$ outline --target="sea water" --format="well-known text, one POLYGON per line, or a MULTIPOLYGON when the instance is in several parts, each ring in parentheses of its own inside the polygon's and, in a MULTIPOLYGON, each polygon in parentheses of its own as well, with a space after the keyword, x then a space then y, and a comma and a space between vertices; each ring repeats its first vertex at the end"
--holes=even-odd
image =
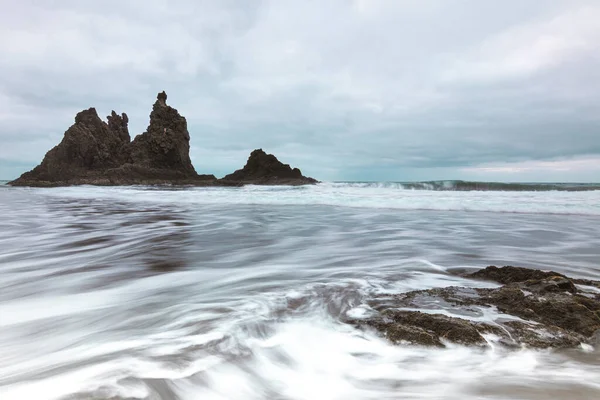
POLYGON ((358 318, 370 312, 366 302, 371 295, 447 286, 495 286, 491 283, 464 280, 451 273, 453 268, 479 268, 494 264, 551 269, 576 277, 600 279, 600 191, 558 190, 541 191, 455 190, 451 183, 429 188, 387 183, 325 183, 313 186, 220 188, 76 187, 43 189, 0 187, 0 399, 481 399, 600 399, 600 353, 593 345, 571 350, 508 350, 492 344, 484 350, 454 345, 444 349, 392 345, 375 333, 359 330, 343 322, 347 316, 358 318))

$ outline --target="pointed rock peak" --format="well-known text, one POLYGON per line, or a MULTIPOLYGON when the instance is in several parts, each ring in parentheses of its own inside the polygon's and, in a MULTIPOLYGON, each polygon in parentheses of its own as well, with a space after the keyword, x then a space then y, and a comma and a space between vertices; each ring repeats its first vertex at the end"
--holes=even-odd
POLYGON ((78 113, 75 118, 75 123, 82 123, 87 124, 94 123, 100 120, 100 119, 95 108, 94 109, 93 107, 86 110, 84 110, 78 113))
POLYGON ((277 158, 277 157, 272 154, 267 153, 261 148, 252 151, 248 159, 248 162, 258 162, 256 161, 263 163, 267 162, 270 163, 282 164, 277 158))
POLYGON ((113 110, 111 113, 111 115, 107 116, 107 118, 109 126, 113 125, 116 126, 123 127, 127 127, 128 123, 128 117, 126 113, 122 113, 120 116, 113 110))
POLYGON ((252 151, 250 155, 250 158, 254 158, 262 156, 267 154, 262 150, 264 149, 260 148, 252 151))
POLYGON ((198 177, 189 157, 189 142, 190 138, 185 117, 181 116, 176 109, 166 104, 167 95, 164 91, 159 93, 151 111, 149 124, 145 132, 134 139, 131 146, 131 157, 133 164, 141 165, 148 168, 176 170, 184 176, 192 178, 198 177))
POLYGON ((157 98, 157 102, 162 105, 165 106, 166 106, 167 95, 165 91, 161 91, 163 92, 158 93, 157 98))
POLYGON ((120 116, 113 110, 109 116, 107 116, 108 126, 111 131, 116 132, 122 141, 129 143, 130 139, 128 128, 128 117, 126 113, 122 113, 120 116))

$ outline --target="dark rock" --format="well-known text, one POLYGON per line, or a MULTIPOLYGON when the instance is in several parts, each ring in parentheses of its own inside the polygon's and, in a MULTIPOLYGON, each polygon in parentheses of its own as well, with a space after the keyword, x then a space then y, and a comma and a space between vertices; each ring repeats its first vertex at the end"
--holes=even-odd
MULTIPOLYGON (((360 327, 369 326, 379 331, 395 343, 405 342, 438 346, 443 345, 443 339, 462 344, 479 345, 483 343, 474 332, 480 335, 485 332, 495 334, 505 345, 516 346, 525 345, 538 348, 565 348, 593 342, 600 331, 600 296, 592 292, 586 292, 576 287, 572 279, 557 273, 513 267, 489 267, 468 276, 506 283, 502 287, 477 289, 461 287, 450 287, 416 291, 390 296, 377 296, 369 300, 369 305, 378 313, 366 319, 348 321, 360 327), (501 313, 492 325, 472 321, 481 315, 486 308, 495 308, 501 313), (423 310, 428 314, 414 315, 414 310, 423 310), (442 310, 457 317, 451 317, 441 314, 442 310), (469 332, 464 325, 472 327, 469 332)), ((588 286, 597 286, 599 282, 585 281, 588 286)))
POLYGON ((158 184, 240 186, 247 183, 268 184, 302 184, 317 183, 314 179, 302 176, 300 170, 281 163, 274 156, 265 154, 262 150, 254 150, 245 168, 218 181, 214 175, 197 175, 189 157, 190 139, 186 119, 166 103, 168 95, 163 91, 157 95, 150 117, 150 122, 146 131, 131 140, 128 128, 129 117, 124 113, 119 116, 114 110, 107 118, 107 122, 102 121, 94 108, 82 111, 75 118, 75 123, 65 133, 61 143, 49 151, 40 165, 8 184, 16 186, 60 186, 85 184, 102 185, 158 184))
POLYGON ((250 155, 245 166, 241 169, 224 177, 222 180, 240 182, 248 184, 263 184, 267 185, 276 184, 286 184, 293 185, 318 183, 318 181, 312 178, 303 176, 301 172, 298 168, 292 168, 287 164, 281 163, 274 155, 265 153, 262 149, 255 149, 250 155))
POLYGON ((157 96, 157 102, 161 104, 162 106, 166 106, 167 95, 165 91, 161 91, 157 96))
MULTIPOLYGON (((498 289, 479 289, 482 304, 492 305, 497 307, 500 311, 548 326, 553 326, 561 328, 569 332, 578 334, 587 337, 591 336, 596 330, 600 329, 600 319, 598 313, 585 305, 591 300, 586 297, 577 294, 573 295, 567 291, 559 292, 535 291, 531 285, 526 286, 511 284, 498 289)), ((594 306, 600 306, 599 302, 595 302, 594 306)))
POLYGON ((107 121, 109 129, 114 132, 118 133, 120 137, 122 142, 129 143, 131 139, 129 134, 128 127, 128 122, 129 122, 127 114, 123 113, 120 117, 113 109, 110 116, 107 116, 107 121))
POLYGON ((357 325, 368 326, 384 334, 385 337, 394 343, 406 343, 429 346, 444 347, 443 341, 448 341, 460 344, 481 346, 487 343, 480 333, 499 333, 499 328, 483 323, 472 323, 463 319, 412 311, 403 311, 391 309, 386 309, 379 316, 363 321, 359 321, 357 325))
POLYGON ((146 131, 134 139, 130 147, 130 153, 131 163, 137 166, 158 170, 165 169, 171 173, 176 172, 178 176, 192 178, 197 176, 189 156, 190 140, 186 119, 179 114, 177 110, 166 104, 167 95, 163 92, 158 95, 150 116, 150 123, 146 131))
POLYGON ((500 268, 493 265, 478 271, 467 276, 476 279, 489 280, 504 284, 519 282, 523 282, 529 280, 537 280, 557 276, 565 278, 565 275, 550 271, 543 271, 519 267, 507 266, 500 268))
POLYGON ((522 286, 527 289, 534 292, 542 294, 545 293, 558 293, 565 292, 575 293, 577 290, 575 284, 570 280, 561 276, 554 276, 546 279, 536 280, 531 280, 523 282, 522 286))
POLYGON ((114 110, 107 118, 107 122, 103 122, 98 116, 94 108, 82 111, 75 118, 75 124, 67 130, 60 144, 48 152, 40 165, 11 183, 12 185, 35 186, 56 186, 78 184, 113 185, 128 184, 161 184, 165 183, 192 184, 217 180, 213 175, 198 176, 189 158, 189 137, 186 120, 173 108, 166 104, 166 95, 163 91, 154 105, 147 131, 136 137, 131 143, 128 128, 128 118, 125 113, 118 115, 114 110))
POLYGON ((542 326, 526 322, 516 321, 505 321, 502 325, 508 335, 502 335, 504 339, 500 342, 511 347, 519 347, 524 344, 533 348, 573 348, 579 346, 586 339, 578 335, 573 334, 554 326, 542 326))
POLYGON ((80 112, 76 115, 74 124, 65 133, 61 142, 47 153, 42 163, 9 184, 30 186, 49 185, 56 183, 63 183, 83 178, 96 179, 100 178, 105 170, 116 167, 127 159, 124 150, 128 144, 124 134, 127 130, 127 121, 119 117, 112 119, 111 125, 101 121, 94 107, 80 112))

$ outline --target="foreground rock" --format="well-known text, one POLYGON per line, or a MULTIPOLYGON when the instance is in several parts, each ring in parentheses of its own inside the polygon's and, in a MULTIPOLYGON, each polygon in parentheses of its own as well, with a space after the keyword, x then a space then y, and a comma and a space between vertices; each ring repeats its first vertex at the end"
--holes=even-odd
POLYGON ((254 151, 247 166, 222 180, 217 180, 214 175, 198 175, 189 157, 190 139, 186 119, 166 103, 167 97, 166 92, 160 92, 153 106, 148 127, 145 132, 137 136, 131 141, 128 128, 129 117, 124 113, 119 116, 114 110, 107 118, 107 122, 102 121, 94 108, 82 111, 75 118, 75 122, 65 133, 61 142, 46 154, 41 164, 8 184, 15 186, 61 186, 86 184, 99 185, 129 185, 133 184, 152 185, 160 184, 218 186, 238 186, 246 183, 269 184, 299 184, 316 183, 314 179, 303 177, 298 169, 291 169, 288 165, 280 164, 274 156, 254 151))
POLYGON ((245 166, 241 169, 224 177, 222 181, 228 181, 241 182, 247 184, 260 184, 264 185, 281 184, 297 185, 318 183, 315 179, 303 176, 301 172, 298 168, 291 168, 288 164, 284 164, 277 159, 274 155, 265 153, 262 149, 257 149, 252 152, 249 157, 245 166))
POLYGON ((496 288, 481 288, 451 287, 417 291, 391 296, 380 296, 372 299, 369 303, 375 313, 367 318, 347 321, 359 327, 376 330, 393 342, 443 347, 448 342, 469 345, 482 346, 493 340, 508 346, 527 346, 537 348, 567 348, 585 344, 594 344, 600 334, 600 282, 572 279, 558 273, 512 267, 489 267, 466 276, 473 279, 483 279, 505 284, 496 288))

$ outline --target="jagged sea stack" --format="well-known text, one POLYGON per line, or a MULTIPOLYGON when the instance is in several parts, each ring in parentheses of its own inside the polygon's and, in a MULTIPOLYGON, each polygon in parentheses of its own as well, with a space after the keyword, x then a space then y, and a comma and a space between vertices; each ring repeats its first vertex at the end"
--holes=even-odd
POLYGON ((190 139, 186 119, 175 109, 167 105, 167 96, 164 91, 158 94, 151 113, 149 124, 145 132, 137 136, 131 141, 128 126, 129 119, 125 113, 119 115, 113 110, 106 122, 102 121, 94 108, 81 111, 75 118, 75 122, 65 133, 61 142, 46 154, 41 164, 8 184, 15 186, 63 186, 88 184, 95 185, 160 185, 164 184, 210 186, 241 186, 245 184, 284 185, 300 185, 317 183, 316 179, 304 177, 298 169, 278 161, 276 157, 259 149, 252 152, 245 167, 219 180, 213 175, 198 175, 190 159, 190 139))
POLYGON ((119 115, 113 111, 106 122, 102 121, 93 107, 77 114, 74 124, 65 133, 62 142, 48 152, 40 165, 9 184, 16 186, 58 186, 88 184, 104 185, 151 184, 201 184, 216 180, 213 175, 197 175, 189 157, 190 139, 185 118, 175 109, 166 104, 167 94, 161 91, 158 95, 150 116, 150 122, 146 132, 137 136, 131 143, 127 125, 129 120, 126 114, 119 115))
POLYGON ((312 178, 303 176, 301 172, 298 168, 291 168, 288 164, 284 164, 277 159, 274 155, 265 153, 262 149, 255 149, 250 155, 245 166, 241 169, 224 177, 221 181, 233 181, 245 184, 276 185, 295 185, 314 184, 319 182, 312 178))
POLYGON ((129 144, 129 137, 126 114, 119 116, 113 111, 108 124, 102 121, 93 107, 78 113, 75 118, 75 122, 65 133, 61 142, 46 154, 41 164, 11 183, 11 185, 34 186, 48 186, 77 182, 86 183, 101 179, 105 170, 117 167, 126 161, 127 157, 122 149, 129 144))

